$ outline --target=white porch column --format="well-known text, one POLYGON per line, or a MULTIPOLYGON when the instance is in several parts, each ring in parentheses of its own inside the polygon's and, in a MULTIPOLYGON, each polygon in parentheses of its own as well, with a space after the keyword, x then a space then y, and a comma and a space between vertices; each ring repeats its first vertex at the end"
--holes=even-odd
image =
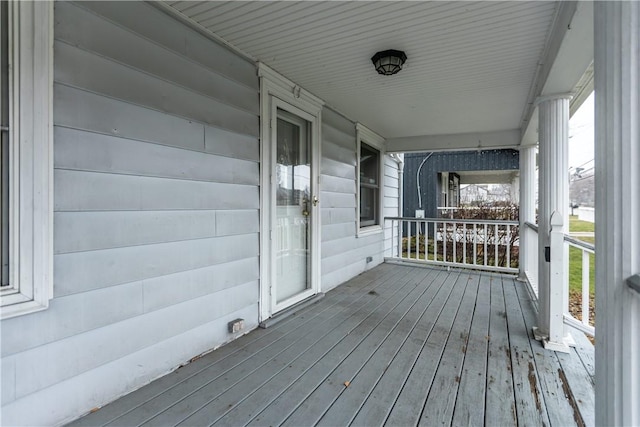
POLYGON ((569 352, 569 348, 564 339, 564 324, 563 319, 565 292, 564 270, 568 262, 561 237, 568 229, 568 160, 569 106, 570 95, 566 94, 541 97, 538 101, 539 119, 539 207, 538 214, 539 230, 538 237, 539 263, 538 268, 539 290, 539 304, 538 327, 535 335, 543 340, 544 347, 552 350, 569 352), (546 259, 545 248, 550 247, 550 262, 546 259), (553 239, 554 246, 550 246, 553 239))
POLYGON ((519 262, 519 278, 522 280, 527 280, 526 272, 533 268, 537 269, 537 266, 529 265, 529 260, 528 251, 537 248, 537 243, 527 241, 528 233, 525 222, 535 223, 535 210, 536 206, 535 193, 535 146, 529 146, 520 148, 519 159, 520 164, 519 207, 519 227, 520 231, 519 262))
POLYGON ((596 245, 596 382, 596 425, 640 425, 640 295, 628 285, 629 278, 640 274, 640 2, 596 2, 594 6, 595 22, 594 82, 595 86, 595 123, 596 245))

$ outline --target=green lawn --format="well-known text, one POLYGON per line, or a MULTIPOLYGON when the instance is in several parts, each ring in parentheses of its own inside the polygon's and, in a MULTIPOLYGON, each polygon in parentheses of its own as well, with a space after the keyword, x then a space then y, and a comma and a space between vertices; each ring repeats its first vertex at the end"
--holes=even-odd
POLYGON ((587 221, 579 220, 577 216, 570 216, 570 221, 569 228, 571 232, 595 232, 595 224, 587 221))
MULTIPOLYGON (((582 252, 579 248, 571 247, 569 249, 569 285, 570 291, 574 291, 581 292, 582 286, 582 252)), ((595 258, 593 254, 589 254, 590 293, 594 295, 595 291, 594 285, 595 283, 595 258)))
MULTIPOLYGON (((574 247, 570 247, 569 252, 569 285, 570 291, 574 291, 581 292, 582 274, 582 251, 579 249, 574 247)), ((595 224, 585 221, 579 220, 577 216, 570 216, 570 225, 569 223, 570 232, 595 232, 595 224)), ((594 283, 595 285, 595 256, 591 253, 589 256, 590 293, 593 295, 595 292, 594 283)), ((574 237, 577 239, 588 243, 595 244, 595 237, 574 237)))

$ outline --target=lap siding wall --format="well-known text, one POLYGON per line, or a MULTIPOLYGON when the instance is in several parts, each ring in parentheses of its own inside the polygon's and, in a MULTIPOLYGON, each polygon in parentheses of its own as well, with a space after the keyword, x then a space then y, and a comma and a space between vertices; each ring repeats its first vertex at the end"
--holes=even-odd
POLYGON ((48 310, 2 321, 2 425, 60 424, 166 373, 192 357, 234 339, 227 331, 227 321, 244 317, 247 331, 258 325, 259 263, 259 96, 256 66, 190 29, 147 3, 59 3, 55 4, 54 141, 54 297, 48 310))

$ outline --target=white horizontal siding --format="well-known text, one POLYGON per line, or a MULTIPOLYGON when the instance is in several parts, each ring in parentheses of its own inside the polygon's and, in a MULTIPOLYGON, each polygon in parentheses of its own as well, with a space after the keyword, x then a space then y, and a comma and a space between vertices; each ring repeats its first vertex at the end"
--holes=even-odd
POLYGON ((177 304, 130 319, 126 322, 119 322, 54 342, 45 346, 40 346, 9 357, 16 359, 16 398, 27 395, 107 363, 188 331, 212 320, 254 304, 259 298, 256 283, 248 283, 231 289, 227 289, 199 298, 177 304), (41 363, 42 360, 55 360, 56 363, 41 363), (145 333, 132 333, 132 331, 144 331, 145 333))
POLYGON ((106 212, 102 211, 92 212, 83 211, 73 212, 55 212, 56 231, 63 237, 54 240, 54 250, 56 254, 160 243, 234 235, 258 233, 259 215, 258 210, 232 210, 228 211, 204 210, 197 211, 189 210, 169 210, 165 211, 122 211, 106 212), (103 231, 109 229, 109 234, 103 231))
POLYGON ((190 300, 236 286, 240 283, 255 282, 258 278, 258 263, 255 257, 162 276, 86 292, 55 298, 48 309, 40 317, 26 316, 13 318, 7 321, 8 326, 3 332, 2 358, 7 356, 118 322, 181 302, 190 300), (78 310, 77 307, 91 307, 91 310, 78 310), (210 277, 216 277, 215 282, 211 282, 210 277), (26 330, 32 331, 28 334, 22 333, 26 330), (122 301, 130 301, 126 305, 122 301), (43 323, 48 326, 42 328, 43 323))
POLYGON ((60 296, 97 289, 129 282, 150 278, 232 261, 257 256, 259 239, 257 233, 244 235, 197 239, 166 243, 62 254, 55 256, 54 280, 57 285, 54 289, 55 296, 60 296))
POLYGON ((245 160, 224 157, 210 154, 109 136, 64 128, 56 128, 55 133, 56 147, 54 168, 97 172, 192 180, 223 183, 242 184, 255 186, 259 184, 259 169, 257 163, 245 160))
MULTIPOLYGON (((402 216, 399 210, 399 205, 400 185, 399 180, 398 163, 390 157, 386 157, 385 161, 384 178, 384 192, 383 217, 393 217, 402 216)), ((390 256, 397 252, 398 243, 397 240, 397 230, 393 230, 394 235, 392 239, 392 231, 390 222, 385 222, 384 239, 384 256, 390 256)))
POLYGON ((207 67, 235 82, 241 83, 257 91, 259 84, 257 79, 255 66, 249 62, 241 60, 238 56, 225 47, 211 42, 211 40, 187 28, 165 14, 158 11, 148 4, 141 2, 123 8, 108 2, 85 2, 82 6, 122 27, 132 30, 141 37, 152 40, 166 48, 207 67))
POLYGON ((209 124, 240 133, 250 135, 257 134, 259 123, 256 113, 239 109, 207 96, 199 94, 181 86, 127 66, 114 62, 109 59, 64 43, 56 41, 54 47, 56 82, 74 87, 81 87, 92 92, 111 96, 139 105, 209 124))
POLYGON ((259 202, 257 186, 171 179, 142 176, 121 175, 69 170, 58 170, 54 172, 55 193, 55 211, 155 210, 210 209, 258 209, 259 202))
MULTIPOLYGON (((208 96, 230 106, 236 107, 257 114, 258 108, 255 89, 236 82, 208 67, 198 63, 152 40, 136 36, 131 30, 111 22, 84 9, 63 3, 57 6, 59 12, 56 29, 56 39, 74 47, 105 57, 110 60, 149 74, 188 89, 199 95, 208 96)), ((66 67, 72 66, 74 61, 65 61, 66 67)), ((64 76, 59 73, 58 78, 62 80, 64 76)))
MULTIPOLYGON (((99 407, 116 396, 120 396, 163 375, 175 367, 175 360, 188 360, 195 351, 202 352, 210 348, 210 343, 229 341, 229 336, 217 327, 219 323, 226 323, 237 318, 251 319, 252 314, 258 310, 257 303, 239 310, 225 315, 214 321, 201 324, 183 333, 172 337, 130 354, 124 358, 116 359, 103 365, 98 369, 87 370, 52 387, 45 388, 26 396, 3 408, 3 418, 9 420, 28 420, 30 425, 51 425, 51 420, 69 421, 76 418, 76 414, 81 414, 89 408, 99 407), (193 343, 201 343, 196 348, 193 343), (116 377, 118 381, 108 380, 116 377)), ((253 328, 257 325, 249 320, 247 327, 253 328)))
POLYGON ((227 322, 238 317, 244 317, 247 331, 257 326, 259 283, 259 202, 258 81, 255 66, 148 4, 138 2, 55 4, 54 141, 54 297, 48 310, 2 321, 2 402, 3 424, 51 425, 70 420, 173 369, 193 357, 235 338, 227 330, 227 322))
MULTIPOLYGON (((384 233, 380 232, 357 237, 357 183, 356 176, 357 150, 355 124, 330 109, 324 109, 323 114, 323 122, 322 133, 323 137, 321 171, 322 196, 321 221, 322 225, 321 238, 321 247, 322 259, 321 266, 323 290, 328 290, 383 261, 383 245, 384 233), (371 262, 367 263, 368 256, 372 258, 371 262)), ((393 161, 385 155, 384 159, 385 181, 389 194, 385 195, 383 204, 390 204, 395 197, 397 201, 397 170, 393 161)))

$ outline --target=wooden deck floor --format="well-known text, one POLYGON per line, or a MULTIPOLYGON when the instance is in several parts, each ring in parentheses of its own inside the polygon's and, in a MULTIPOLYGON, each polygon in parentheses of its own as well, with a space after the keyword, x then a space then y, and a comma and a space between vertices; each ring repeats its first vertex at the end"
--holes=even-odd
POLYGON ((580 332, 573 333, 579 345, 569 355, 545 351, 531 335, 535 312, 525 288, 511 276, 462 270, 451 270, 382 264, 328 293, 324 299, 267 329, 256 330, 77 421, 73 425, 165 426, 174 425, 328 425, 332 426, 413 425, 552 425, 594 425, 593 347, 580 332))

